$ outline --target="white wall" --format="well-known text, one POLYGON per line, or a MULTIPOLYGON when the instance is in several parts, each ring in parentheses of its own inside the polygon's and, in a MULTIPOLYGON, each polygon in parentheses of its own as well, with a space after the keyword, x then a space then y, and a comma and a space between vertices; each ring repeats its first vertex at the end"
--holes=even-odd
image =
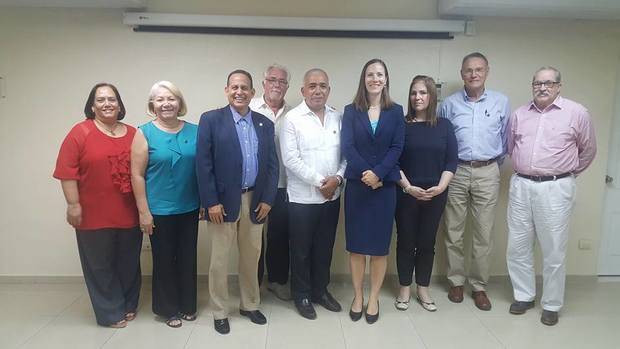
MULTIPOLYGON (((461 85, 458 73, 462 56, 478 49, 490 58, 491 73, 486 86, 507 93, 514 108, 530 99, 529 85, 533 71, 541 65, 552 64, 563 72, 563 95, 581 102, 590 109, 597 132, 599 153, 591 168, 578 179, 579 192, 573 220, 568 256, 568 274, 596 274, 605 171, 614 101, 616 72, 620 67, 620 24, 612 22, 489 19, 477 21, 477 35, 446 41, 294 38, 183 34, 135 33, 121 23, 122 12, 114 10, 23 9, 0 7, 0 74, 5 80, 6 98, 0 100, 0 214, 0 275, 15 276, 81 275, 74 234, 64 220, 65 206, 59 183, 51 177, 60 142, 72 125, 84 118, 81 111, 91 86, 98 81, 110 81, 118 87, 128 110, 126 122, 135 126, 147 121, 144 111, 150 86, 157 80, 172 80, 181 88, 189 104, 188 120, 197 122, 200 112, 225 105, 223 90, 227 73, 236 68, 244 68, 253 73, 259 88, 260 74, 266 65, 275 61, 287 65, 293 76, 287 99, 294 104, 299 102, 300 77, 311 67, 322 67, 330 74, 332 89, 330 104, 340 109, 352 99, 363 62, 374 57, 384 58, 390 70, 392 94, 399 103, 406 104, 408 83, 415 74, 425 73, 448 83, 445 93, 455 92, 461 85), (583 238, 592 240, 593 251, 577 250, 577 240, 583 238)), ((511 171, 509 160, 502 169, 503 183, 494 232, 495 246, 492 258, 492 274, 506 274, 505 261, 506 230, 505 215, 507 190, 506 183, 511 171)), ((434 16, 433 0, 420 1, 423 11, 405 10, 408 1, 397 1, 391 13, 407 17, 434 16)), ((344 232, 341 225, 334 252, 333 273, 348 273, 347 255, 344 249, 344 232)), ((206 273, 208 262, 208 231, 201 225, 199 244, 199 273, 206 273)), ((390 17, 388 12, 375 11, 371 1, 362 1, 351 13, 357 17, 390 17)), ((318 16, 327 11, 334 15, 344 15, 350 10, 347 2, 331 7, 328 1, 321 1, 319 10, 308 15, 318 16)), ((439 242, 435 274, 444 274, 443 245, 439 242)), ((144 273, 150 273, 150 255, 143 253, 144 273)), ((229 5, 219 13, 254 14, 258 12, 233 11, 229 5)), ((167 10, 165 1, 153 1, 154 9, 167 10)), ((395 264, 392 260, 389 272, 395 273, 395 264)), ((198 4, 189 2, 192 11, 198 4)))

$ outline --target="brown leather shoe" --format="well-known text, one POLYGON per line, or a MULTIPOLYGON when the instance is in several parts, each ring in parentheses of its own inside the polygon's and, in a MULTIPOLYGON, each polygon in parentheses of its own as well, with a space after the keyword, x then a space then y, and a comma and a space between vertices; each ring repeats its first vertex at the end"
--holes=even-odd
POLYGON ((461 303, 463 300, 463 286, 454 286, 452 287, 451 287, 448 293, 448 299, 452 302, 457 303, 461 303))
POLYGON ((491 310, 491 305, 490 301, 487 296, 485 291, 473 291, 472 294, 476 307, 480 309, 480 310, 487 311, 491 310))

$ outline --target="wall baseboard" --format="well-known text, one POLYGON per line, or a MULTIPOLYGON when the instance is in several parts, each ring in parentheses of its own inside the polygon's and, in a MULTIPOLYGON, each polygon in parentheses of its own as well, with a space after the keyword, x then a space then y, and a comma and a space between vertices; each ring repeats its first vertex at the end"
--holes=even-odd
MULTIPOLYGON (((61 284, 84 283, 83 276, 26 276, 0 275, 0 284, 61 284)), ((583 275, 567 275, 567 283, 578 282, 620 282, 620 276, 609 276, 583 275)), ((350 283, 350 274, 332 274, 331 279, 331 283, 350 283)), ((387 274, 385 280, 385 285, 398 285, 398 276, 394 274, 387 274)), ((509 281, 509 277, 505 275, 490 276, 490 283, 509 281)), ((432 275, 431 282, 435 284, 445 284, 445 275, 432 275)), ((206 283, 208 280, 208 274, 200 274, 198 277, 198 283, 206 283)), ((142 275, 144 285, 150 285, 152 279, 152 275, 142 275)), ((229 282, 238 283, 238 276, 230 274, 229 277, 229 282)), ((537 282, 542 282, 542 278, 539 274, 537 277, 537 282)))

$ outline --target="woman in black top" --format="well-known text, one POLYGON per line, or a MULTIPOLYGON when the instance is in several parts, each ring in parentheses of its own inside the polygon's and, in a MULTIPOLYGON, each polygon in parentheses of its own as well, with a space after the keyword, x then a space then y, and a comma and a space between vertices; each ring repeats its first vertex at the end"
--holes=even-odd
POLYGON ((457 166, 457 144, 452 125, 449 120, 436 117, 437 101, 437 92, 434 79, 426 76, 416 76, 410 85, 404 149, 400 158, 401 174, 400 184, 402 191, 398 196, 395 218, 397 226, 397 266, 401 288, 394 304, 399 311, 408 309, 414 268, 417 287, 417 300, 423 308, 429 311, 436 311, 437 307, 430 296, 428 288, 433 265, 435 240, 440 218, 446 204, 448 185, 453 176, 457 166))

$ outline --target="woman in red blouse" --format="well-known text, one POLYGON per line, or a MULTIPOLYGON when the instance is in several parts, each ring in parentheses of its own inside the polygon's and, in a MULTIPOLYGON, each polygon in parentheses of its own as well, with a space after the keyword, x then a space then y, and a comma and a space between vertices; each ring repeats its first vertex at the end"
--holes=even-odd
POLYGON ((53 176, 61 181, 62 188, 67 204, 66 220, 75 228, 79 253, 85 280, 98 324, 116 328, 125 327, 136 315, 141 284, 140 257, 142 234, 138 227, 138 216, 130 179, 130 148, 136 129, 119 121, 125 117, 125 109, 117 89, 109 83, 99 83, 92 88, 84 109, 86 119, 73 127, 62 143, 53 176))

